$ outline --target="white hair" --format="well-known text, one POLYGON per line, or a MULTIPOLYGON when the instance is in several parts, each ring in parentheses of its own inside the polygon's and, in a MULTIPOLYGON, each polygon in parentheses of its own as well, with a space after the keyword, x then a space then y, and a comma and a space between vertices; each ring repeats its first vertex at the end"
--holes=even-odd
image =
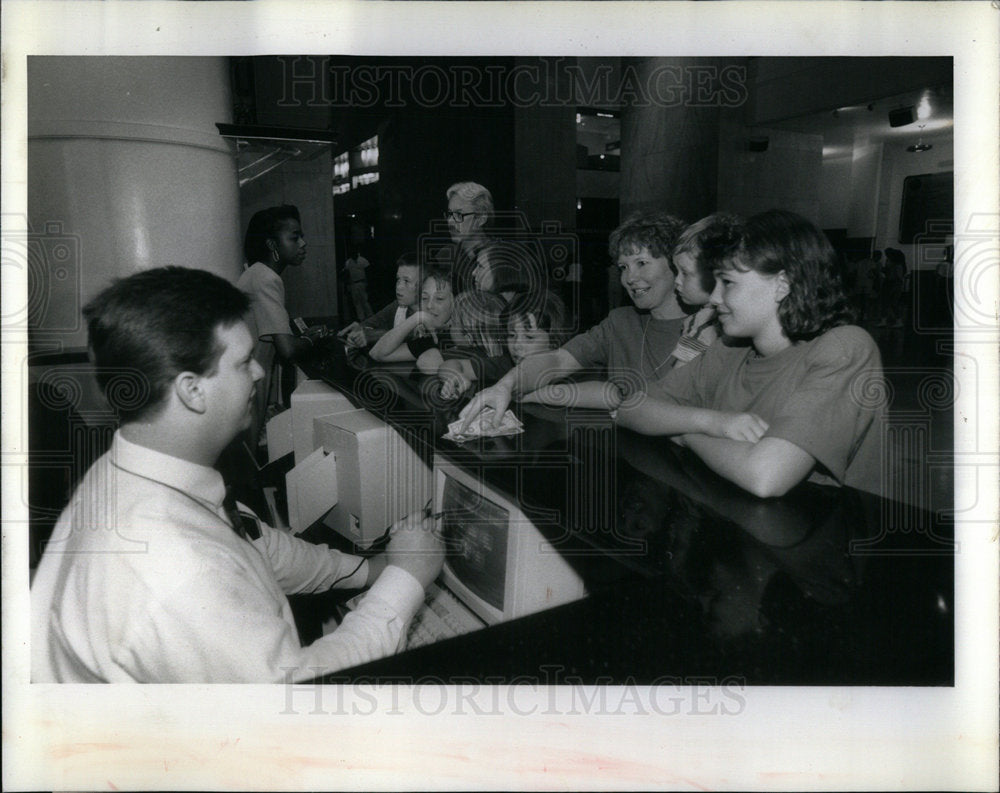
POLYGON ((492 216, 494 209, 493 199, 491 193, 486 187, 474 182, 460 182, 452 185, 446 192, 446 196, 449 201, 456 195, 469 203, 477 213, 483 214, 488 217, 492 216))

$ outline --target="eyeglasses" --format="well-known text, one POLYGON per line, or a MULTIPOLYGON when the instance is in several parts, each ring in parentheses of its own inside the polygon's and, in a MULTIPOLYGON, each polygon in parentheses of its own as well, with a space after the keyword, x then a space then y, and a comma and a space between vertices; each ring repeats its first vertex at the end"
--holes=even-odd
POLYGON ((446 220, 451 220, 457 223, 460 223, 464 221, 465 217, 472 215, 476 215, 478 213, 473 212, 447 211, 443 214, 446 220))

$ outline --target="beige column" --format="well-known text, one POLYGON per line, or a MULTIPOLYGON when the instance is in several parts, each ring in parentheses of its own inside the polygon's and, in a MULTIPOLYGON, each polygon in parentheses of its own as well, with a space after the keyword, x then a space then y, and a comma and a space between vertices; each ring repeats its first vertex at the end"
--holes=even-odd
POLYGON ((80 348, 86 343, 79 308, 114 278, 144 269, 171 264, 207 269, 235 281, 242 261, 239 221, 239 195, 235 161, 230 144, 219 135, 214 123, 232 120, 227 60, 223 58, 159 57, 33 57, 28 64, 28 202, 33 256, 29 273, 29 319, 36 341, 80 348))

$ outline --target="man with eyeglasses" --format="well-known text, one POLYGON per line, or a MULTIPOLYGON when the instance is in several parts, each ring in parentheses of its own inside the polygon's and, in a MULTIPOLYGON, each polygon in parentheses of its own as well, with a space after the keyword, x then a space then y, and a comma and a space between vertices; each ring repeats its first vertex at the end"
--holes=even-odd
POLYGON ((459 289, 473 288, 490 291, 493 287, 491 270, 485 252, 491 243, 486 227, 493 214, 494 208, 492 195, 486 187, 473 182, 460 182, 452 185, 446 192, 448 206, 445 215, 450 236, 455 247, 449 254, 459 289))

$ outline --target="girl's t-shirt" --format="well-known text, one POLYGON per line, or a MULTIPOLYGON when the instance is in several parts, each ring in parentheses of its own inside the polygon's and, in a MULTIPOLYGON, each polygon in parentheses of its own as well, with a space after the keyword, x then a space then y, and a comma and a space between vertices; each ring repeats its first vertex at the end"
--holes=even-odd
POLYGON ((768 357, 757 356, 750 345, 720 340, 694 361, 672 371, 648 392, 681 404, 721 411, 750 412, 762 417, 770 425, 765 437, 781 438, 794 444, 818 460, 809 480, 825 484, 842 484, 883 495, 883 460, 882 427, 885 420, 886 390, 879 351, 872 337, 859 326, 843 326, 832 329, 812 340, 799 343, 768 357))

